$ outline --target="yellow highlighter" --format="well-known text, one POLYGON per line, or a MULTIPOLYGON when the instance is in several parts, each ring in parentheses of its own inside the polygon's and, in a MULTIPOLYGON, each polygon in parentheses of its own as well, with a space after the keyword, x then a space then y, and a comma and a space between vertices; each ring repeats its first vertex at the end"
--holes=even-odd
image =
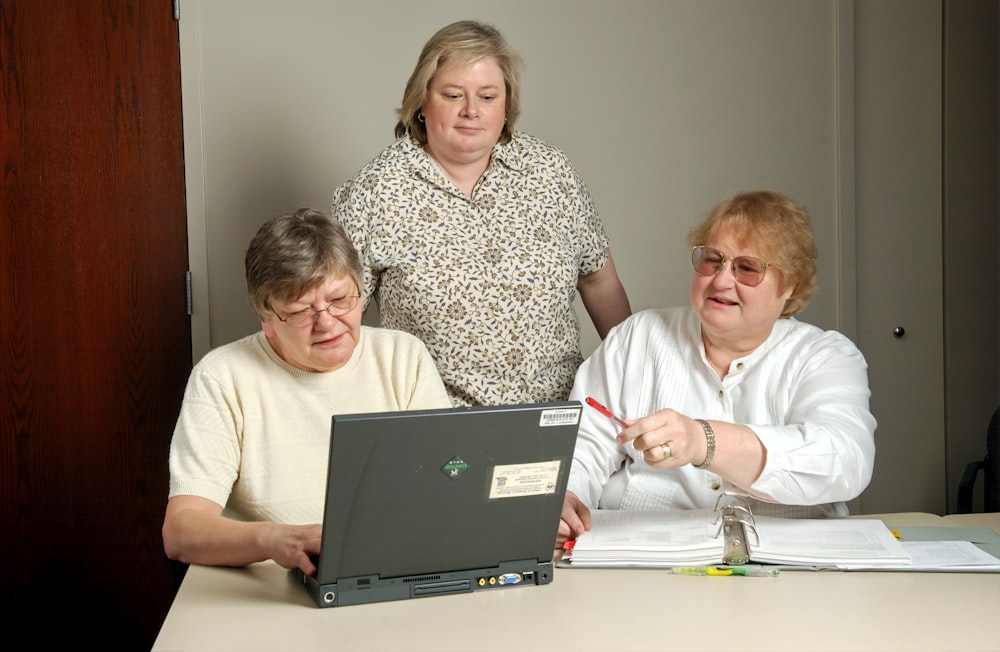
POLYGON ((751 565, 745 566, 730 566, 726 567, 708 566, 696 566, 674 567, 670 569, 673 574, 696 576, 736 576, 759 577, 773 577, 779 574, 778 568, 769 568, 761 566, 751 565))

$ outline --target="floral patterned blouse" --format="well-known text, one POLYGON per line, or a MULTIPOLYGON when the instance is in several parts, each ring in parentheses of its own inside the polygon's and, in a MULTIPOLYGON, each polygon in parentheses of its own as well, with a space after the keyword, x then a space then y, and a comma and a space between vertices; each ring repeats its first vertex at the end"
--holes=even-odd
POLYGON ((585 184, 562 151, 519 131, 508 144, 495 146, 490 163, 468 199, 418 144, 407 136, 396 141, 333 194, 332 215, 344 225, 364 260, 364 305, 375 299, 383 326, 410 332, 424 341, 433 356, 454 405, 496 405, 566 400, 582 358, 579 325, 574 306, 578 277, 600 270, 607 262, 608 239, 585 184))

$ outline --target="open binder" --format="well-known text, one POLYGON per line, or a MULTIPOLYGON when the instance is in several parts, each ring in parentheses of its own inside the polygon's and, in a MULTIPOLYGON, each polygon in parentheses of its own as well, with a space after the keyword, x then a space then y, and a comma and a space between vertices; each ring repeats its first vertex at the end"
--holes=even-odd
POLYGON ((623 567, 664 568, 695 565, 740 565, 751 563, 775 565, 780 568, 808 570, 835 569, 850 570, 944 570, 999 572, 1000 561, 967 542, 953 542, 948 554, 964 555, 951 566, 939 561, 923 561, 915 566, 908 550, 880 520, 860 518, 801 519, 754 515, 749 501, 744 495, 728 493, 720 497, 715 510, 637 511, 597 510, 592 512, 592 528, 564 547, 559 567, 623 567))

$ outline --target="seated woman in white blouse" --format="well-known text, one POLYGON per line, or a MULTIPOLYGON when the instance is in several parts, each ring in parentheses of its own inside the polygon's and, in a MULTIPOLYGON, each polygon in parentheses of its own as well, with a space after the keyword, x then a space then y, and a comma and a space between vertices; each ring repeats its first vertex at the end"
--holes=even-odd
POLYGON ((559 542, 576 537, 590 527, 590 509, 676 510, 714 507, 721 492, 729 490, 749 494, 755 513, 805 517, 846 515, 845 501, 855 498, 868 486, 873 470, 875 420, 870 411, 866 360, 854 344, 841 333, 823 330, 792 318, 817 290, 815 243, 807 213, 786 196, 769 190, 734 195, 720 203, 688 234, 694 272, 690 294, 691 307, 641 311, 617 326, 579 369, 570 398, 581 400, 591 396, 623 420, 624 427, 599 411, 585 408, 559 530, 559 542))

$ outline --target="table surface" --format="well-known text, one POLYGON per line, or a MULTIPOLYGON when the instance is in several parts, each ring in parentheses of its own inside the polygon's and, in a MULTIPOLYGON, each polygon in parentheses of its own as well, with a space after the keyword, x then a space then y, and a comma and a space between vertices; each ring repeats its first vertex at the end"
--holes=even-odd
MULTIPOLYGON (((771 578, 677 576, 655 569, 557 569, 552 584, 373 604, 319 609, 292 574, 270 561, 242 569, 190 567, 152 650, 455 650, 470 652, 478 650, 701 650, 754 651, 857 650, 1000 651, 1000 573, 788 571, 771 578)), ((864 516, 882 519, 889 527, 922 526, 992 527, 1000 533, 1000 513, 941 516, 918 513, 864 516)))

